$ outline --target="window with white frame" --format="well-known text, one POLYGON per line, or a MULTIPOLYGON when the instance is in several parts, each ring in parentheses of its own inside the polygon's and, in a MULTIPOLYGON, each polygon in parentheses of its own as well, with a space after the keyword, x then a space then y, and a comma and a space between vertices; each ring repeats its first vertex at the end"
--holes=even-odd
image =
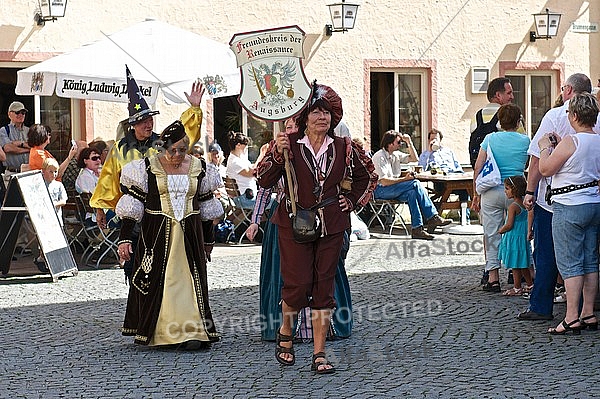
POLYGON ((370 75, 371 142, 371 150, 378 151, 380 140, 384 132, 391 129, 411 135, 414 144, 418 153, 420 153, 425 144, 429 115, 426 107, 429 102, 427 69, 405 68, 397 68, 395 69, 381 70, 373 69, 370 75))
POLYGON ((514 93, 514 99, 513 103, 517 104, 521 108, 525 121, 525 127, 527 132, 531 137, 535 134, 545 113, 554 105, 557 95, 556 88, 558 85, 556 81, 556 73, 553 71, 524 71, 520 70, 516 71, 507 72, 505 76, 510 79, 514 93))

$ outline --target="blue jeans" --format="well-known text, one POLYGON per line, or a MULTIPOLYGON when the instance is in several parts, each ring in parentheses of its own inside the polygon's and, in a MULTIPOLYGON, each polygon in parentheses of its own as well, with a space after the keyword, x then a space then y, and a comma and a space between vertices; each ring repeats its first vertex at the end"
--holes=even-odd
POLYGON ((552 204, 553 213, 552 228, 557 266, 563 279, 598 272, 598 234, 600 223, 600 203, 588 203, 577 205, 565 205, 556 202, 552 204))
POLYGON ((534 219, 533 223, 534 235, 534 261, 536 270, 534 287, 530 297, 530 301, 529 309, 536 313, 544 315, 552 315, 553 309, 554 293, 558 272, 556 263, 552 231, 552 222, 553 214, 545 210, 536 204, 534 208, 534 219))
POLYGON ((433 216, 437 215, 437 211, 424 188, 418 180, 400 182, 387 186, 383 186, 378 184, 374 192, 374 198, 379 199, 396 200, 401 202, 405 202, 408 204, 411 216, 411 226, 415 228, 423 225, 423 215, 427 221, 433 216))

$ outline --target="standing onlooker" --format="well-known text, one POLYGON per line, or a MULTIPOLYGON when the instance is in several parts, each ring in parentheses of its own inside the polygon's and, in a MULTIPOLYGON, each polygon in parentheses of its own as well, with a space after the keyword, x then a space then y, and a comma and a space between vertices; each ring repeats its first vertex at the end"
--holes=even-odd
MULTIPOLYGON (((29 160, 29 170, 41 170, 44 161, 48 158, 54 158, 51 153, 44 148, 49 144, 51 136, 43 125, 35 124, 29 128, 27 142, 30 149, 29 160)), ((58 174, 56 180, 61 181, 62 176, 69 163, 77 152, 77 146, 73 145, 70 150, 67 157, 60 165, 58 169, 58 174)))
POLYGON ((411 238, 430 240, 434 238, 431 234, 439 226, 449 225, 453 220, 441 218, 425 189, 412 173, 407 173, 402 177, 401 165, 410 162, 417 162, 416 150, 409 135, 400 133, 393 130, 389 130, 383 134, 381 142, 381 149, 373 155, 372 160, 379 179, 373 195, 375 199, 390 199, 408 203, 411 219, 411 238), (399 151, 402 141, 408 146, 409 153, 399 151), (426 231, 424 227, 424 217, 427 224, 426 231))
POLYGON ((28 111, 21 102, 15 101, 10 104, 8 110, 8 116, 10 120, 9 124, 0 128, 0 144, 6 155, 4 178, 5 184, 8 186, 9 175, 21 172, 21 164, 27 164, 29 160, 29 147, 27 144, 27 135, 29 128, 24 125, 25 117, 28 111))
POLYGON ((498 234, 502 234, 501 242, 498 253, 499 258, 507 269, 513 270, 514 278, 514 287, 504 292, 503 295, 508 296, 515 296, 523 294, 524 290, 521 286, 521 276, 525 279, 527 286, 525 290, 528 293, 531 289, 533 284, 531 275, 529 271, 531 252, 531 248, 528 236, 528 213, 523 204, 523 198, 526 188, 526 181, 524 177, 519 175, 507 177, 504 181, 504 190, 507 198, 513 200, 508 209, 505 224, 498 230, 498 234))
MULTIPOLYGON (((529 137, 516 131, 521 120, 521 110, 519 106, 512 104, 505 104, 498 109, 498 118, 503 130, 487 135, 482 143, 474 169, 473 188, 476 193, 476 178, 479 174, 487 158, 487 150, 492 151, 503 181, 510 176, 523 175, 527 157, 527 150, 530 141, 529 137)), ((511 202, 505 197, 503 184, 501 183, 479 195, 474 196, 472 206, 473 210, 481 213, 484 232, 484 244, 486 259, 485 269, 489 275, 489 279, 483 286, 483 291, 494 292, 500 292, 499 272, 500 264, 498 257, 498 250, 501 238, 498 231, 504 223, 504 216, 511 202)))
MULTIPOLYGON (((470 131, 469 151, 471 166, 474 168, 481 144, 487 134, 498 131, 500 127, 498 120, 497 113, 500 106, 511 103, 514 98, 513 88, 509 79, 505 77, 497 77, 490 82, 488 86, 486 95, 489 102, 486 106, 479 110, 471 120, 470 131)), ((488 273, 484 268, 483 276, 481 280, 481 284, 485 284, 489 277, 488 273)), ((476 191, 474 196, 477 197, 476 191)), ((525 130, 517 130, 523 132, 525 130)), ((481 223, 481 216, 479 214, 481 223)))
MULTIPOLYGON (((524 200, 524 205, 529 209, 534 209, 534 220, 533 224, 534 236, 534 261, 536 270, 535 283, 530 297, 528 309, 517 316, 521 320, 548 320, 552 319, 555 286, 558 272, 556 264, 555 253, 552 234, 552 207, 545 202, 546 186, 551 183, 551 179, 545 178, 543 180, 539 169, 540 151, 538 143, 541 137, 548 133, 554 133, 561 138, 575 132, 568 119, 569 100, 577 93, 590 92, 592 87, 590 79, 584 74, 577 73, 570 76, 561 88, 564 102, 563 106, 551 109, 544 115, 537 132, 533 138, 528 152, 530 156, 527 191, 524 200)), ((598 122, 594 130, 596 134, 600 132, 598 122)))
POLYGON ((67 198, 66 190, 61 182, 56 180, 58 173, 59 166, 57 161, 53 158, 47 158, 43 161, 42 168, 42 173, 46 186, 47 187, 53 202, 60 224, 63 225, 62 212, 62 207, 66 204, 67 198))
POLYGON ((550 196, 553 211, 552 226, 552 233, 557 266, 564 280, 567 299, 567 308, 564 320, 555 328, 551 328, 548 332, 552 334, 563 334, 570 330, 576 333, 587 326, 596 330, 599 322, 594 314, 594 303, 598 287, 598 242, 600 223, 600 196, 598 184, 600 180, 600 136, 593 131, 598 119, 599 111, 597 100, 590 93, 579 93, 570 99, 568 106, 568 121, 576 133, 560 137, 552 133, 545 134, 538 140, 539 156, 539 173, 544 176, 552 176, 550 196), (583 295, 583 303, 580 314, 580 300, 583 295))
MULTIPOLYGON (((60 225, 63 226, 62 207, 67 203, 67 193, 62 183, 56 180, 58 174, 59 166, 58 162, 53 158, 49 157, 43 160, 41 171, 44 181, 49 193, 57 215, 60 225)), ((41 272, 45 273, 49 272, 42 258, 42 254, 40 250, 40 256, 33 259, 33 262, 41 272)))
POLYGON ((79 156, 84 149, 88 148, 87 141, 80 140, 76 142, 76 147, 77 151, 74 157, 70 161, 66 167, 62 176, 61 181, 63 185, 67 191, 67 193, 72 195, 76 190, 75 183, 80 173, 81 169, 79 161, 79 156))

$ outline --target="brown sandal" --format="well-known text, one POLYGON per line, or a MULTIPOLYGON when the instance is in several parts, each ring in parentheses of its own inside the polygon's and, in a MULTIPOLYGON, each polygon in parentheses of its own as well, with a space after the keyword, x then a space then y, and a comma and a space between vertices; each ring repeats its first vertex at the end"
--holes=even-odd
POLYGON ((333 364, 328 361, 325 352, 318 352, 312 356, 311 370, 319 374, 328 374, 335 373, 335 368, 333 364), (330 366, 332 367, 319 369, 320 366, 330 366), (317 359, 322 359, 318 362, 317 359))
POLYGON ((280 334, 280 330, 278 330, 276 336, 276 347, 275 356, 277 361, 281 364, 286 366, 290 366, 295 364, 295 353, 293 347, 288 348, 280 345, 281 342, 293 342, 293 336, 289 335, 280 334), (292 355, 292 360, 287 360, 280 356, 285 353, 288 353, 292 355))

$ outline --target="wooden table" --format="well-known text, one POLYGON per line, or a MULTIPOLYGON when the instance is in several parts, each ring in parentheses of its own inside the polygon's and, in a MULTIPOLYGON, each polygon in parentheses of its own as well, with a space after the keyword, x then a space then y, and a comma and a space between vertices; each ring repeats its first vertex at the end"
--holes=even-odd
MULTIPOLYGON (((457 173, 449 173, 445 175, 438 173, 434 175, 428 172, 422 172, 415 175, 416 179, 422 182, 431 182, 443 185, 443 190, 441 191, 441 195, 433 196, 432 200, 439 212, 440 212, 446 209, 460 209, 461 200, 449 201, 450 194, 456 190, 466 190, 470 198, 473 198, 474 194, 473 187, 473 172, 457 173)), ((471 207, 471 201, 468 201, 468 206, 471 207)))

